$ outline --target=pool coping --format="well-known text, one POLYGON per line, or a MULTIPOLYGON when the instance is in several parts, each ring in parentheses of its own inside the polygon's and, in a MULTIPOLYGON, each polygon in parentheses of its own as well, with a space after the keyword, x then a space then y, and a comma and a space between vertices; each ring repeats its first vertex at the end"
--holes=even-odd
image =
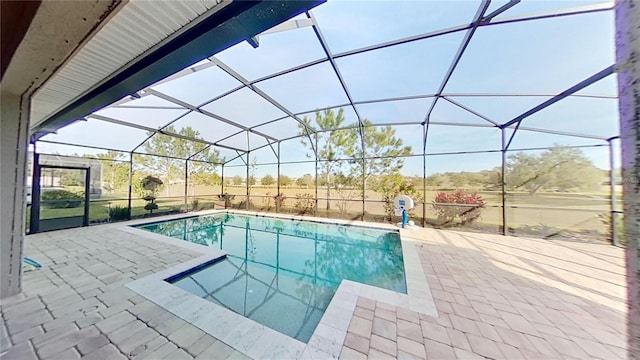
POLYGON ((327 358, 338 358, 359 297, 363 297, 431 316, 438 317, 435 304, 415 246, 417 240, 412 238, 411 229, 402 229, 390 224, 367 223, 362 221, 320 218, 295 215, 232 210, 209 210, 195 213, 171 215, 152 219, 141 219, 117 224, 120 229, 135 235, 166 243, 197 252, 203 255, 186 262, 125 284, 130 289, 237 350, 255 359, 270 358, 304 359, 327 358), (402 248, 407 289, 407 295, 388 290, 347 280, 342 281, 308 343, 304 343, 170 284, 163 280, 203 264, 226 256, 225 251, 149 232, 130 226, 148 223, 221 213, 235 213, 244 215, 299 220, 391 230, 399 230, 402 248))

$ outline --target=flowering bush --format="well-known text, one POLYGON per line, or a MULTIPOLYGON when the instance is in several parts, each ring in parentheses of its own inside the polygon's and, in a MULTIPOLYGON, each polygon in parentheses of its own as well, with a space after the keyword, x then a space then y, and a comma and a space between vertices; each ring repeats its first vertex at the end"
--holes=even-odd
POLYGON ((481 216, 481 210, 485 204, 484 200, 476 192, 466 193, 462 190, 458 190, 452 193, 439 192, 434 199, 433 206, 436 211, 439 220, 441 224, 452 224, 457 217, 462 225, 473 222, 481 216))

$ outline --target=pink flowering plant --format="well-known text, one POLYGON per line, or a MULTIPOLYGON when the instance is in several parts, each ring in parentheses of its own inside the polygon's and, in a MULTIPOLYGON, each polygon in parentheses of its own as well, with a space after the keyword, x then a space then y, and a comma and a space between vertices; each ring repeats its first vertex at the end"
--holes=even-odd
POLYGON ((481 214, 481 210, 484 206, 485 202, 477 192, 466 193, 462 190, 458 190, 452 193, 439 192, 434 199, 433 205, 441 225, 452 225, 456 219, 463 225, 472 223, 479 218, 481 214))

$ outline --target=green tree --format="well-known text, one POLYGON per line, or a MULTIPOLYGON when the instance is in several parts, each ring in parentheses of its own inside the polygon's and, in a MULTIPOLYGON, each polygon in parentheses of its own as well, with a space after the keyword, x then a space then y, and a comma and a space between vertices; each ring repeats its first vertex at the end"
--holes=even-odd
POLYGON ((353 203, 350 201, 361 193, 360 188, 362 184, 357 179, 345 174, 337 174, 334 178, 334 182, 335 194, 337 195, 337 199, 336 204, 340 213, 345 214, 348 212, 349 208, 353 203))
POLYGON ((112 191, 126 187, 129 183, 129 164, 125 163, 126 160, 124 154, 119 152, 110 150, 105 153, 98 154, 97 156, 102 166, 103 182, 105 190, 112 191))
POLYGON ((526 189, 532 197, 541 189, 554 189, 565 191, 578 189, 585 190, 595 187, 601 179, 601 173, 583 153, 580 149, 568 148, 557 145, 538 155, 522 153, 522 152, 510 155, 506 164, 507 186, 511 189, 526 189))
POLYGON ((306 174, 301 177, 300 177, 296 180, 296 184, 299 186, 303 187, 308 188, 313 185, 314 185, 314 180, 313 176, 309 174, 306 174))
POLYGON ((422 189, 423 185, 423 178, 422 176, 414 175, 415 176, 407 177, 407 180, 411 182, 415 188, 420 189, 422 189))
POLYGON ((549 164, 560 164, 553 168, 551 186, 555 189, 561 191, 591 190, 595 189, 607 179, 606 174, 594 166, 590 159, 588 159, 580 149, 561 147, 555 147, 545 152, 544 161, 549 164))
POLYGON ((250 161, 249 168, 249 172, 247 181, 249 186, 247 190, 249 197, 251 194, 251 186, 255 185, 256 183, 256 179, 255 174, 257 166, 257 159, 255 156, 251 162, 250 161))
MULTIPOLYGON (((385 211, 389 219, 393 219, 394 213, 394 207, 393 200, 399 195, 407 195, 414 199, 415 202, 421 201, 420 194, 419 194, 410 178, 405 177, 398 173, 392 173, 379 177, 373 184, 373 189, 382 194, 382 200, 385 201, 384 208, 385 206, 385 211)), ((414 210, 410 210, 409 213, 412 214, 414 210)))
MULTIPOLYGON (((132 179, 132 191, 134 195, 138 198, 143 198, 148 194, 148 190, 144 189, 142 185, 142 180, 149 175, 142 172, 134 172, 132 179)), ((156 192, 161 191, 165 184, 157 185, 156 192)))
POLYGON ((426 182, 427 186, 438 187, 442 186, 443 185, 445 181, 445 177, 441 174, 437 173, 429 176, 426 178, 426 182))
MULTIPOLYGON (((201 173, 216 173, 217 164, 222 162, 218 151, 211 148, 206 144, 201 142, 188 140, 164 134, 156 134, 148 132, 151 138, 144 143, 143 148, 148 155, 135 155, 135 162, 139 170, 143 171, 150 174, 160 174, 165 180, 166 184, 167 196, 170 196, 170 187, 168 185, 184 179, 185 159, 197 154, 198 161, 193 161, 189 164, 188 171, 189 178, 195 181, 199 178, 195 175, 201 173)), ((176 134, 191 138, 203 140, 199 132, 191 127, 186 127, 176 131, 171 125, 163 129, 163 132, 176 134)), ((189 180, 190 185, 196 184, 189 180)))
MULTIPOLYGON (((189 181, 190 184, 199 185, 207 185, 211 186, 216 185, 220 185, 222 180, 220 176, 216 173, 204 172, 197 172, 199 173, 190 174, 189 181)), ((188 165, 191 166, 191 163, 188 165)))
POLYGON ((318 173, 318 187, 326 187, 327 185, 331 186, 332 183, 337 179, 333 176, 322 173, 318 173))
MULTIPOLYGON (((316 157, 320 160, 319 165, 324 176, 324 186, 326 189, 326 197, 331 199, 332 180, 332 176, 342 171, 344 162, 337 161, 352 155, 354 149, 356 138, 351 135, 351 131, 339 128, 345 127, 345 123, 344 110, 341 108, 336 115, 332 109, 316 112, 314 127, 310 118, 304 117, 303 121, 306 125, 299 124, 301 139, 302 144, 306 146, 313 152, 314 148, 317 144, 316 154, 307 153, 307 157, 316 157), (318 131, 314 134, 309 132, 308 128, 318 128, 318 131)), ((327 201, 326 209, 330 211, 330 202, 327 201)))
POLYGON ((451 172, 446 173, 446 174, 448 178, 451 185, 456 188, 460 188, 467 184, 467 180, 466 176, 463 175, 463 173, 451 172))
POLYGON ((275 182, 275 180, 271 175, 267 174, 261 180, 261 184, 265 186, 269 186, 274 184, 275 182))
POLYGON ((483 182, 484 181, 481 173, 479 172, 468 172, 464 171, 466 172, 461 172, 461 174, 465 180, 466 185, 470 186, 471 187, 476 187, 480 186, 483 182))
POLYGON ((156 198, 155 193, 163 184, 162 180, 156 177, 148 175, 141 180, 141 185, 143 189, 147 191, 147 195, 143 199, 148 202, 143 208, 153 213, 153 210, 158 209, 158 205, 159 204, 155 203, 156 198))
POLYGON ((502 184, 501 171, 501 167, 496 167, 491 170, 483 170, 480 172, 481 178, 481 184, 485 189, 489 190, 500 189, 502 184))
POLYGON ((236 175, 232 177, 232 183, 237 186, 242 184, 243 180, 242 176, 236 175))
POLYGON ((281 186, 289 186, 292 182, 291 178, 285 175, 280 174, 280 182, 281 186))
MULTIPOLYGON (((352 175, 358 179, 362 179, 365 189, 370 178, 389 174, 398 173, 403 166, 404 162, 403 157, 411 154, 411 146, 403 146, 403 141, 395 136, 395 130, 390 126, 372 126, 372 124, 368 119, 364 119, 362 131, 363 135, 364 151, 362 150, 362 146, 354 146, 350 152, 356 166, 352 168, 352 175), (362 159, 364 156, 364 164, 362 159)), ((359 129, 353 128, 351 132, 352 143, 356 143, 359 129)))
POLYGON ((60 171, 60 177, 59 184, 63 186, 84 186, 84 172, 77 170, 68 170, 64 169, 60 171))

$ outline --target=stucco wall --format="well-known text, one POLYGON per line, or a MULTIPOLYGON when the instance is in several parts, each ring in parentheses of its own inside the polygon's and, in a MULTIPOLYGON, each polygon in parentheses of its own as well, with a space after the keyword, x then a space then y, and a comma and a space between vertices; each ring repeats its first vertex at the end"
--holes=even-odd
POLYGON ((629 305, 628 325, 629 359, 640 359, 640 224, 640 57, 640 2, 633 0, 618 0, 616 4, 616 40, 619 86, 622 159, 623 193, 625 220, 625 236, 627 241, 628 307, 629 305))
POLYGON ((17 95, 2 93, 1 97, 0 130, 0 204, 1 208, 0 223, 0 257, 0 298, 18 293, 21 287, 20 277, 24 227, 24 200, 26 161, 28 142, 28 106, 21 106, 21 97, 17 95))

